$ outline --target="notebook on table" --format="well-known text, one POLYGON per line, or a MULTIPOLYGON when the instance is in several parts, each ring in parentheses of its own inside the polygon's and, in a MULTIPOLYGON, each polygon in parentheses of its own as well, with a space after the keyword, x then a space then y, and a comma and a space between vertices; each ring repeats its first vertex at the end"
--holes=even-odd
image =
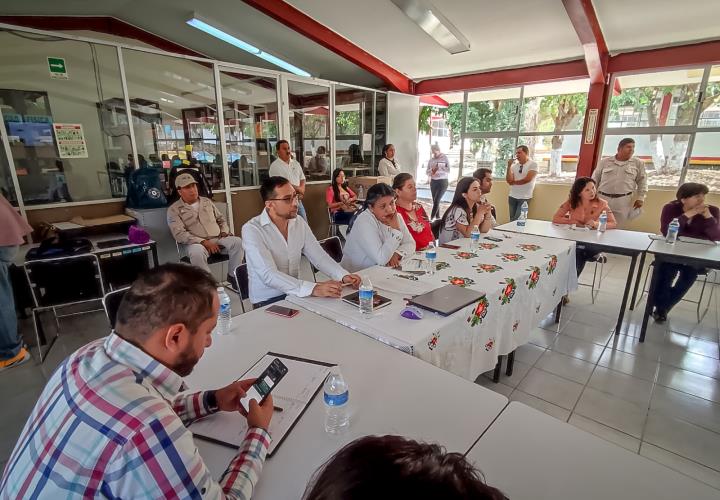
POLYGON ((449 284, 413 298, 408 303, 429 311, 435 312, 443 316, 448 316, 469 305, 477 301, 485 295, 486 293, 450 284, 449 284))

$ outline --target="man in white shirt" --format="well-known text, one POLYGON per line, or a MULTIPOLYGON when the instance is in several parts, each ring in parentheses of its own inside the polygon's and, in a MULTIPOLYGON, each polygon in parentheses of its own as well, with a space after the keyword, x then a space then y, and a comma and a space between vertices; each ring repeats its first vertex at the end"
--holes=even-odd
POLYGON ((344 284, 349 284, 358 289, 362 278, 346 271, 323 250, 305 220, 298 218, 298 196, 294 188, 286 178, 275 176, 264 181, 259 190, 266 208, 260 214, 249 221, 242 227, 242 235, 249 275, 249 295, 254 307, 260 307, 283 299, 287 294, 299 296, 340 297, 344 284), (306 256, 312 265, 333 279, 317 283, 299 279, 301 259, 302 255, 306 256))
MULTIPOLYGON (((491 192, 493 181, 493 177, 492 170, 489 168, 482 167, 473 172, 473 177, 479 181, 480 185, 480 189, 482 194, 480 200, 480 204, 490 204, 486 196, 491 192)), ((496 227, 498 224, 496 220, 496 212, 495 207, 491 205, 491 227, 496 227)))
POLYGON ((525 202, 529 205, 532 198, 538 169, 536 162, 529 159, 529 150, 527 146, 521 145, 516 150, 516 160, 508 160, 508 164, 506 174, 506 180, 510 186, 508 202, 509 207, 510 221, 516 221, 520 216, 522 204, 525 202))
POLYGON ((290 181, 292 186, 299 197, 298 202, 298 214, 307 221, 307 216, 302 202, 305 192, 306 179, 300 163, 291 157, 290 147, 288 141, 284 140, 279 140, 276 145, 276 151, 278 158, 269 166, 269 177, 277 176, 282 177, 290 181))
POLYGON ((622 225, 628 219, 637 217, 641 212, 648 189, 647 184, 647 177, 644 163, 641 159, 634 157, 635 141, 631 138, 623 138, 618 145, 617 152, 614 156, 604 158, 599 162, 592 175, 597 187, 599 197, 607 201, 610 208, 614 214, 618 225, 622 225))

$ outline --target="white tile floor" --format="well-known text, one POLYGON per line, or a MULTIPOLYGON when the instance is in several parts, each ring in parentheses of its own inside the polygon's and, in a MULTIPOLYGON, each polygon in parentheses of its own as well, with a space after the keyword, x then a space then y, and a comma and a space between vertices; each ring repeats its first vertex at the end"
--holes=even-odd
MULTIPOLYGON (((718 342, 718 293, 714 298, 709 311, 700 324, 696 321, 694 305, 683 302, 673 310, 666 325, 659 326, 650 321, 646 342, 638 343, 640 315, 644 302, 629 316, 620 336, 612 335, 629 259, 609 256, 603 283, 595 304, 591 304, 589 288, 582 287, 571 296, 571 303, 565 308, 559 326, 547 319, 532 333, 530 343, 517 349, 514 373, 510 378, 502 374, 499 384, 492 383, 489 373, 477 378, 480 384, 619 445, 720 489, 720 372, 718 342)), ((63 332, 43 366, 34 361, 0 374, 0 391, 4 403, 0 409, 0 471, 4 465, 25 422, 46 381, 60 361, 80 346, 107 333, 108 327, 103 312, 62 319, 63 332)), ((31 323, 25 320, 20 327, 30 344, 34 336, 31 323)), ((234 314, 241 311, 236 295, 231 294, 234 314)), ((696 297, 698 290, 692 290, 688 297, 696 297)), ((588 264, 586 272, 592 274, 592 266, 588 264)), ((587 282, 587 274, 580 281, 587 282)))
MULTIPOLYGON (((480 384, 619 445, 720 489, 720 375, 718 297, 717 290, 706 316, 697 324, 695 305, 682 301, 672 312, 666 325, 655 325, 651 318, 645 344, 638 343, 639 329, 644 302, 627 315, 620 336, 613 333, 630 259, 610 255, 604 271, 605 278, 594 305, 591 300, 589 288, 583 287, 573 294, 558 326, 548 319, 532 333, 530 343, 516 350, 515 372, 512 377, 502 375, 498 385, 491 382, 492 373, 488 372, 477 380, 480 384)), ((588 265, 580 281, 589 282, 592 277, 592 265, 588 265)), ((697 286, 687 296, 696 300, 701 287, 697 286)))

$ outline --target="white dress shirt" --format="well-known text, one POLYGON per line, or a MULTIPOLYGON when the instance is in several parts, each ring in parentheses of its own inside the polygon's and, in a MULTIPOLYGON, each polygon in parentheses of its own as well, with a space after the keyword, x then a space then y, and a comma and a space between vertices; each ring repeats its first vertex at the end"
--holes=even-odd
POLYGON ((399 162, 395 159, 395 164, 386 158, 382 158, 378 165, 378 171, 380 176, 386 176, 393 177, 401 172, 401 168, 399 162))
MULTIPOLYGON (((525 184, 519 185, 511 185, 509 191, 509 196, 519 200, 532 199, 537 176, 533 180, 525 184)), ((521 164, 516 160, 510 167, 514 176, 514 179, 518 181, 525 179, 531 171, 538 171, 538 167, 536 162, 528 159, 525 164, 522 165, 523 169, 522 174, 520 171, 521 164)))
POLYGON ((276 160, 272 162, 269 168, 269 176, 279 176, 288 179, 293 186, 299 186, 301 181, 306 179, 299 161, 291 158, 289 163, 287 163, 278 157, 276 160))
POLYGON ((249 297, 252 303, 258 303, 285 294, 303 297, 311 295, 316 283, 299 279, 301 259, 303 253, 315 267, 332 279, 340 281, 348 273, 323 250, 305 220, 299 217, 288 221, 288 237, 287 242, 265 209, 261 213, 242 226, 242 239, 249 273, 249 297))
POLYGON ((380 222, 368 208, 358 215, 347 238, 344 250, 344 254, 341 265, 352 272, 378 265, 385 266, 395 252, 402 257, 414 254, 416 246, 415 242, 400 214, 395 214, 399 222, 400 231, 380 222))

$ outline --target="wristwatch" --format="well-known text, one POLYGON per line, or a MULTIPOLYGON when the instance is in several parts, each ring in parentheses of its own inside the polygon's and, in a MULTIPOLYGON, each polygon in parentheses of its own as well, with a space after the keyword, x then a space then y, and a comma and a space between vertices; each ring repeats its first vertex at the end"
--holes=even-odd
POLYGON ((209 411, 211 412, 215 412, 219 411, 219 407, 217 403, 216 391, 208 391, 206 399, 206 403, 209 411))

